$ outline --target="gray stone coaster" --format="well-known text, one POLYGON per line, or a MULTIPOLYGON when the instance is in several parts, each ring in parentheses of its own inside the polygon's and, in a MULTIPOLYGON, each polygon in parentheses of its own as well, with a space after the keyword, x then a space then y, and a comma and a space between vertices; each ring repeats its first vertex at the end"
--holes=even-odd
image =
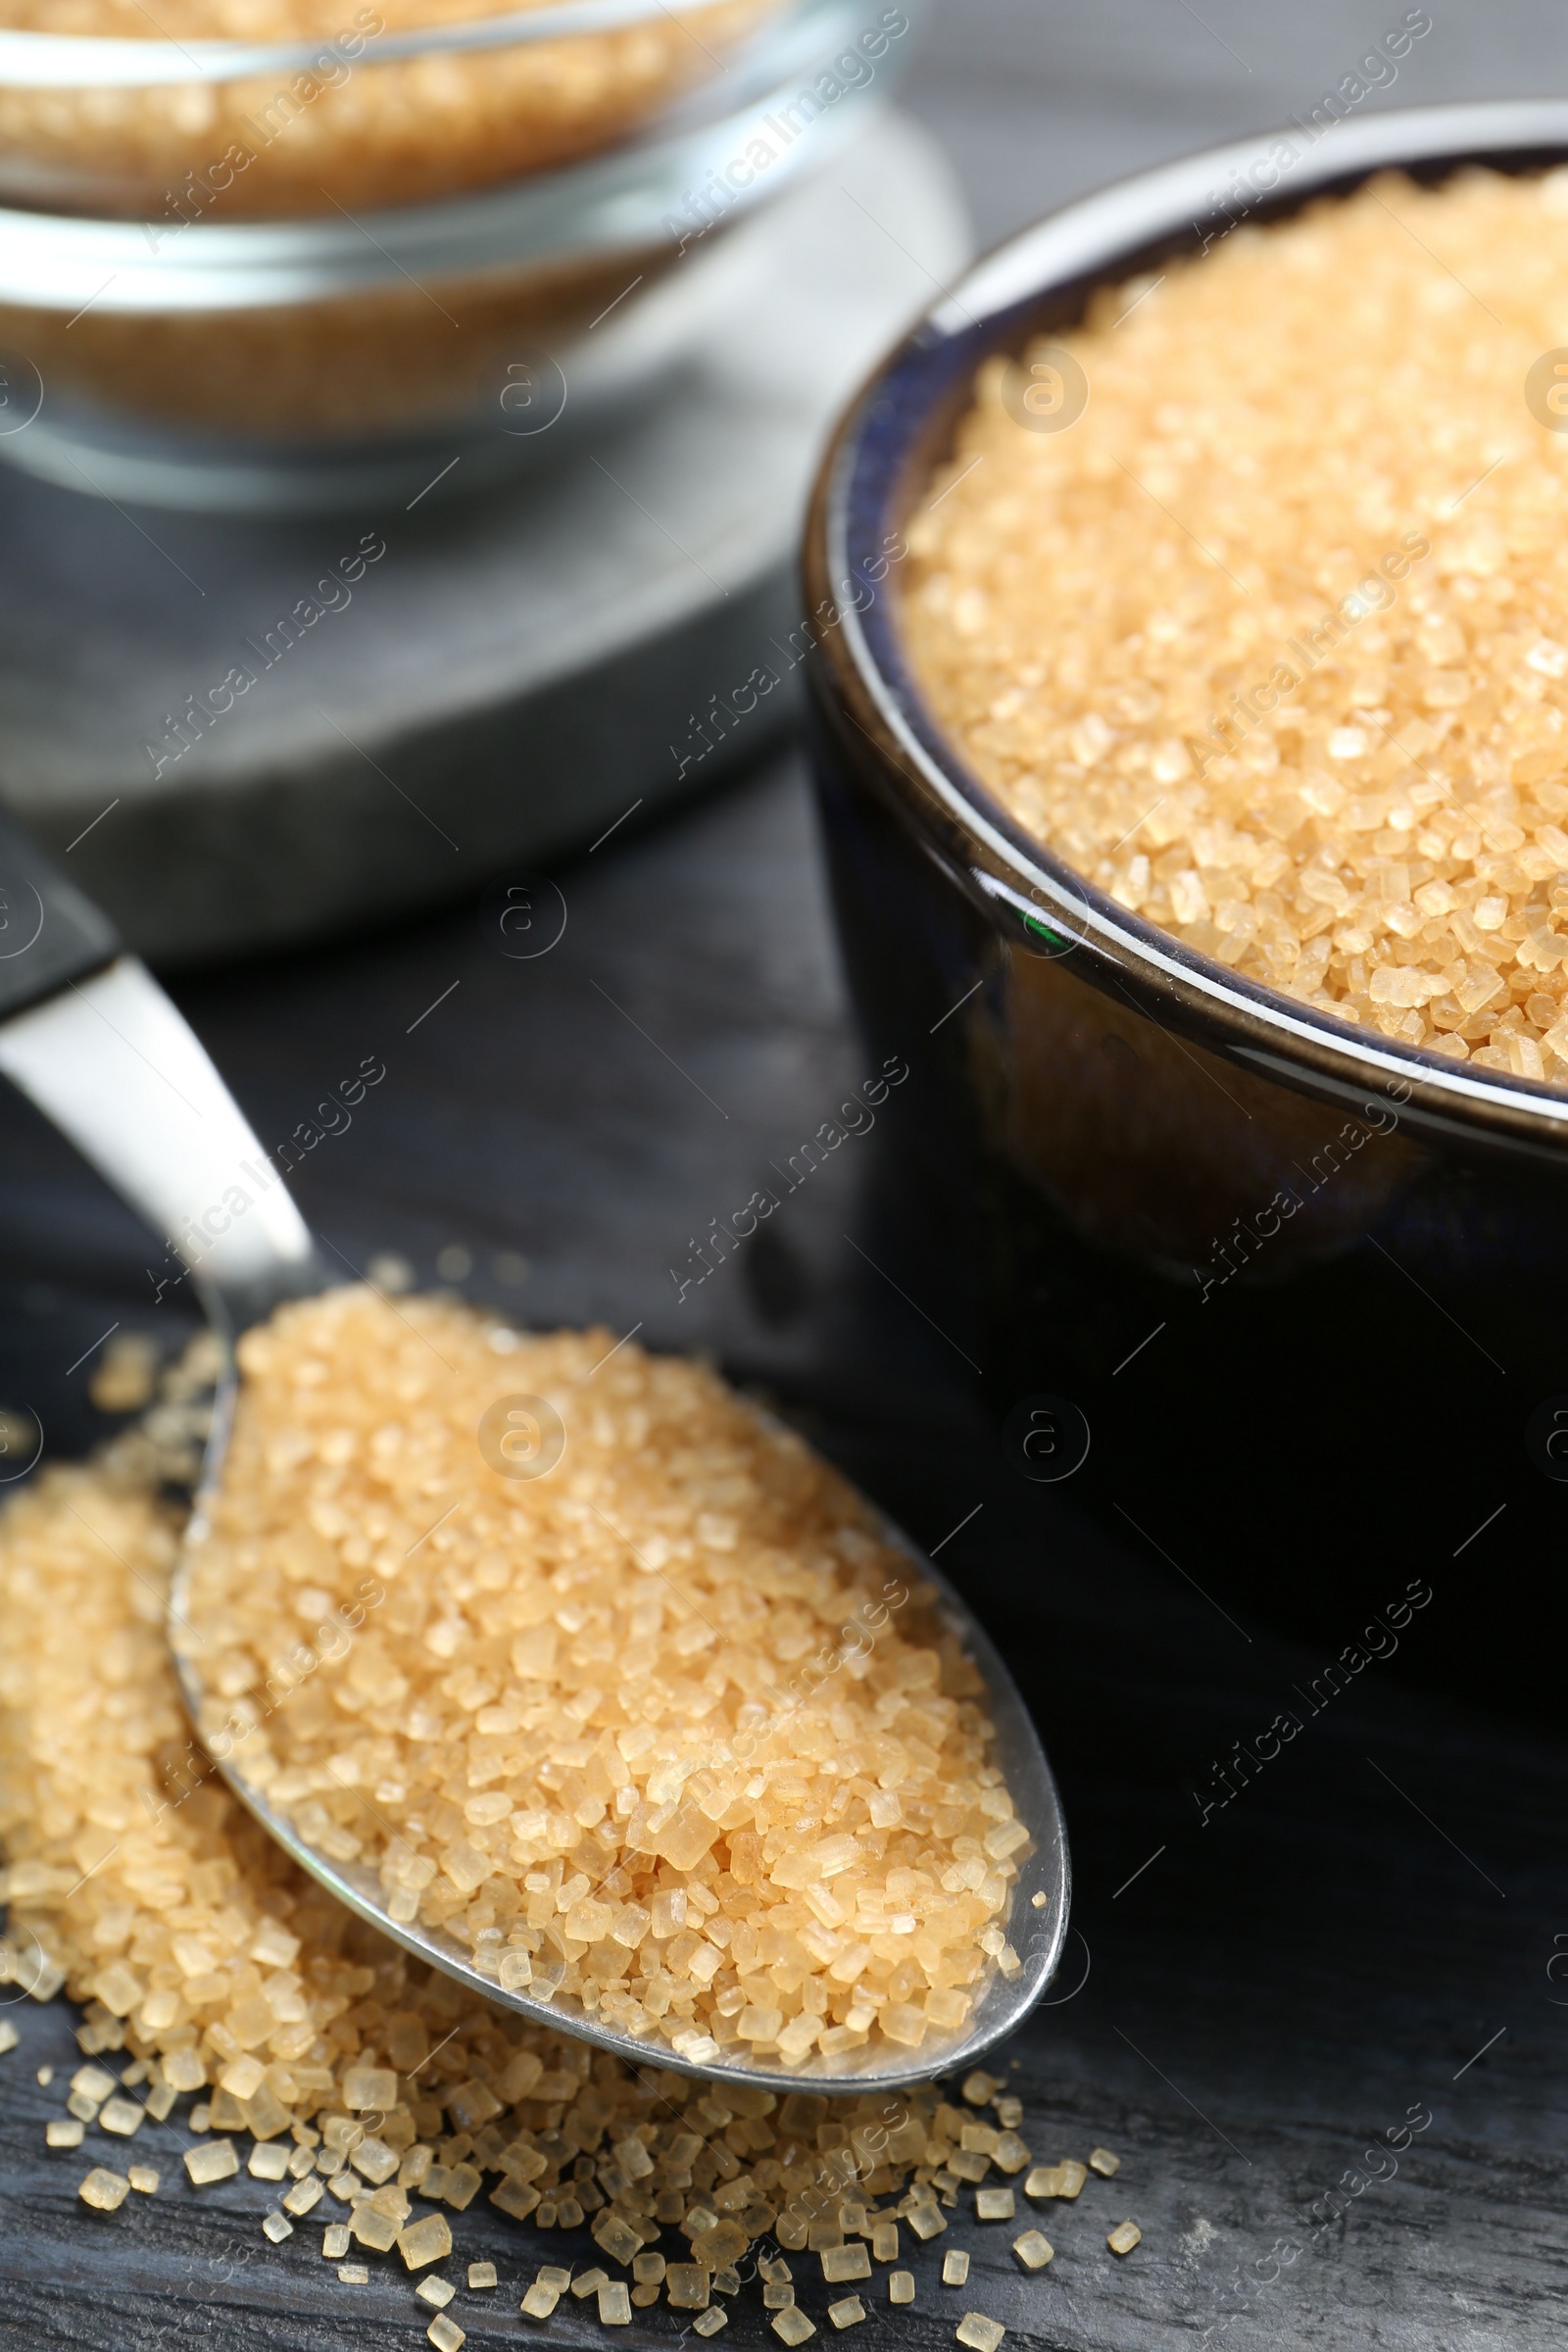
POLYGON ((12 558, 0 582, 0 795, 147 955, 171 964, 304 940, 465 892, 509 861, 548 862, 759 751, 796 712, 803 626, 792 562, 810 472, 835 414, 880 351, 967 256, 967 226, 950 173, 926 134, 896 114, 880 114, 826 170, 746 229, 753 263, 692 366, 612 434, 563 441, 560 462, 520 483, 461 494, 461 466, 435 493, 395 509, 270 520, 121 508, 0 469, 0 528, 12 558), (303 607, 319 614, 291 633, 279 625, 303 607))

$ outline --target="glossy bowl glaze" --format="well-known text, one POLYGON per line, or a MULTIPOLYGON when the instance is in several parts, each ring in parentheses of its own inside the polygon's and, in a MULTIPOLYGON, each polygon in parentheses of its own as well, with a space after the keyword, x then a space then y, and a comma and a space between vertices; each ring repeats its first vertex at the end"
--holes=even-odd
POLYGON ((951 443, 982 360, 1077 321, 1093 289, 1200 249, 1240 216, 1266 220, 1392 166, 1433 181, 1467 164, 1539 171, 1568 156, 1568 104, 1520 103, 1405 111, 1264 136, 1156 171, 1069 207, 982 261, 885 362, 844 419, 818 480, 805 554, 822 806, 846 958, 863 1020, 916 1068, 884 1211, 908 1294, 978 1365, 1001 1441, 1020 1475, 1053 1486, 1200 1587, 1223 1643, 1266 1613, 1364 1672, 1373 1611, 1399 1608, 1409 1583, 1434 1595, 1379 1642, 1424 1674, 1495 1697, 1554 1687, 1543 1634, 1568 1635, 1558 1559, 1568 1526, 1568 1094, 1399 1046, 1243 980, 1114 904, 1020 829, 943 734, 906 664, 898 618, 903 531, 951 443), (1482 1635, 1457 1598, 1483 1564, 1504 1576, 1516 1609, 1482 1635))

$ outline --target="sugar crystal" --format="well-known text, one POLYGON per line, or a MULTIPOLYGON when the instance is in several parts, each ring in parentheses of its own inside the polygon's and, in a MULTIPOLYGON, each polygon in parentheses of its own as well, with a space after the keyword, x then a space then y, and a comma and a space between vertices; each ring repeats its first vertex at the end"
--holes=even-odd
POLYGON ((129 2180, 106 2168, 96 2167, 81 2181, 78 2193, 84 2202, 100 2210, 113 2212, 122 2204, 129 2191, 129 2180))
MULTIPOLYGON (((184 2162, 190 2180, 197 2185, 209 2184, 232 2176, 239 2171, 238 2156, 232 2141, 226 2138, 219 2138, 185 2150, 184 2162)), ((297 2211, 290 2199, 284 2199, 290 2210, 297 2211)))
POLYGON ((395 2239, 408 2269, 412 2271, 448 2256, 452 2250, 452 2238, 449 2225, 441 2214, 431 2214, 403 2230, 395 2239))

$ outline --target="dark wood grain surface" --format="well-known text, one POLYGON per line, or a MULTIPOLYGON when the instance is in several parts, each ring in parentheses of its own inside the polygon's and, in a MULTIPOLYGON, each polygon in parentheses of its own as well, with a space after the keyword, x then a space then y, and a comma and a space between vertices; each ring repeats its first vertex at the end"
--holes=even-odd
MULTIPOLYGON (((1528 2352, 1561 2337, 1568 2265, 1568 1744, 1490 1704, 1421 1693, 1405 1677, 1429 1627, 1510 1608, 1505 1559, 1389 1557, 1388 1596, 1425 1579, 1434 1596, 1382 1658, 1315 1713, 1298 1699, 1327 1662, 1270 1634, 1268 1525, 1290 1494, 1257 1492, 1257 1608, 1236 1624, 1204 1600, 1200 1559, 1175 1565, 1134 1537, 1118 1551, 1074 1515, 1071 1487, 1030 1487, 1004 1461, 961 1361, 876 1272, 875 1153, 920 1144, 913 1090, 788 1201, 760 1251, 676 1298, 691 1236, 736 1205, 898 1039, 855 1035, 830 936, 804 771, 794 760, 560 870, 564 936, 534 962, 502 956, 476 906, 307 956, 182 979, 178 996, 267 1141, 289 1132, 340 1071, 376 1053, 388 1079, 298 1180, 311 1221, 353 1265, 394 1250, 427 1282, 445 1247, 471 1252, 470 1285, 542 1324, 599 1319, 660 1347, 704 1348, 781 1404, 945 1562, 1016 1665, 1064 1788, 1078 1875, 1073 1938, 1057 1992, 1011 2051, 1037 2156, 1118 2149, 1124 2170, 1046 2220, 1057 2259, 1043 2278, 1018 2275, 1004 2227, 955 2226, 976 2253, 970 2293, 943 2289, 925 2260, 912 2309, 874 2304, 864 2342, 944 2345, 971 2304, 1036 2347, 1398 2347, 1400 2352, 1528 2352), (1227 1755, 1296 1704, 1303 1733, 1205 1824, 1197 1798, 1227 1755), (1118 2264, 1104 2231, 1131 2214, 1145 2242, 1118 2264)), ((1306 105, 1399 10, 1152 0, 990 0, 941 15, 914 94, 966 172, 982 226, 995 233, 1083 183, 1306 105)), ((23 2047, 0 2058, 0 2340, 31 2348, 181 2345, 279 2352, 424 2340, 411 2280, 376 2258, 368 2286, 340 2287, 309 2226, 276 2250, 260 2235, 264 2183, 183 2186, 174 2132, 143 2132, 169 2185, 103 2217, 74 2198, 91 2150, 46 2152, 37 2066, 72 2059, 70 2013, 16 2001, 23 2047)), ((34 1405, 59 1450, 82 1446, 98 1428, 72 1364, 111 1322, 157 1328, 146 1243, 124 1211, 19 1103, 0 1122, 0 1400, 34 1405)), ((1543 7, 1435 16, 1395 100, 1560 83, 1568 37, 1543 7)), ((462 2258, 494 2258, 504 2284, 452 2305, 475 2347, 519 2341, 518 2286, 560 2243, 512 2227, 480 2201, 457 2226, 462 2258)), ((726 2342, 772 2345, 754 2288, 732 2310, 726 2342)), ((576 2305, 534 2333, 562 2345, 600 2335, 576 2305)), ((639 2315, 629 2341, 673 2345, 677 2314, 639 2315)), ((826 2339, 824 2288, 801 2289, 826 2339)))

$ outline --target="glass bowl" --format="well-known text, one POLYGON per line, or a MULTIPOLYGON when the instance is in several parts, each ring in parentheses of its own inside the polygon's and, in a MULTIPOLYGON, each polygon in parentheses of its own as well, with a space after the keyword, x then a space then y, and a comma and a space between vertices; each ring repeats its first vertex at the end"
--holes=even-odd
POLYGON ((981 363, 1078 323, 1093 293, 1202 250, 1251 187, 1250 218, 1273 219, 1393 167, 1430 182, 1476 163, 1503 172, 1545 170, 1568 157, 1568 104, 1543 101, 1397 110, 1289 134, 1296 162, 1281 173, 1282 132, 1197 156, 1089 196, 993 253, 940 299, 857 396, 823 464, 807 535, 805 603, 819 621, 812 670, 820 789, 844 956, 867 1032, 906 1055, 922 1107, 887 1187, 881 1263, 983 1375, 1001 1450, 1016 1472, 1105 1526, 1199 1588, 1222 1646, 1267 1614, 1360 1672, 1371 1620, 1416 1577, 1446 1601, 1375 1640, 1454 1688, 1561 1701, 1556 1661, 1568 1633, 1568 1596, 1557 1569, 1568 1485, 1568 1369, 1559 1308, 1568 1303, 1568 1090, 1444 1059, 1255 985, 1128 911, 1030 836, 989 791, 936 718, 906 660, 898 611, 903 532, 952 445, 981 363), (1486 1619, 1457 1594, 1494 1576, 1512 1603, 1486 1619))
MULTIPOLYGON (((768 50, 777 79, 758 88, 758 57, 724 77, 728 110, 679 109, 653 133, 589 161, 474 194, 354 217, 335 207, 322 220, 198 221, 154 239, 142 223, 12 210, 0 216, 0 458, 72 487, 167 504, 258 509, 422 486, 437 462, 469 451, 493 468, 525 464, 568 408, 572 427, 648 386, 694 348, 744 262, 745 218, 771 204, 806 171, 820 168, 867 118, 864 98, 804 118, 801 97, 862 37, 858 0, 807 0, 768 50)), ((866 75, 886 84, 899 55, 887 40, 866 75)))
MULTIPOLYGON (((559 167, 616 144, 698 85, 727 82, 736 67, 759 61, 767 79, 780 78, 766 60, 747 61, 748 34, 781 54, 802 9, 783 0, 701 0, 682 18, 661 0, 567 0, 559 5, 485 7, 482 0, 261 0, 248 11, 273 38, 199 38, 219 6, 170 3, 159 20, 183 37, 107 37, 20 28, 0 29, 0 202, 144 220, 159 240, 200 220, 321 214, 332 206, 401 206, 559 167)), ((154 20, 124 0, 100 0, 99 15, 146 36, 154 20)))

